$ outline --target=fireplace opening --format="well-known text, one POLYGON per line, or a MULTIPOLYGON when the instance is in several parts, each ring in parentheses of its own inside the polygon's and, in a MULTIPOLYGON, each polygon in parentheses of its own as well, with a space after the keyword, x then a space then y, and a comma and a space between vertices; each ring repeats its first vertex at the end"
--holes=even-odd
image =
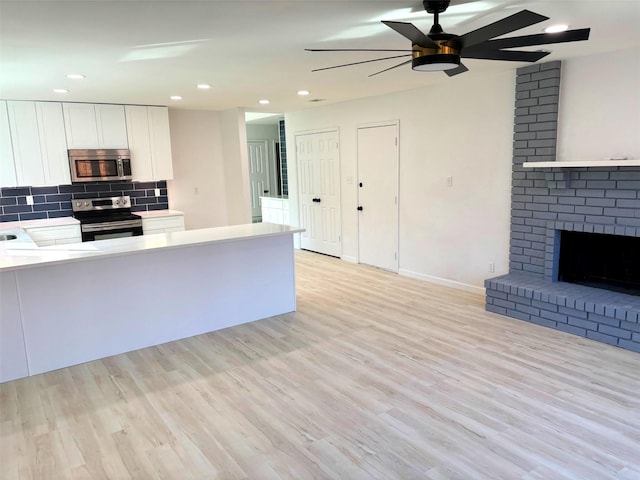
POLYGON ((568 231, 561 231, 558 280, 593 287, 634 295, 640 295, 640 237, 635 237, 568 231))

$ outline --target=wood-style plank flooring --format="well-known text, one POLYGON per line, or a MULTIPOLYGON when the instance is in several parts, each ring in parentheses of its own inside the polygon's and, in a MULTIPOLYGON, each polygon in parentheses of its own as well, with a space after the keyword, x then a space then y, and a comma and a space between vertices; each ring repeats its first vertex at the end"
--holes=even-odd
POLYGON ((485 312, 482 297, 305 251, 296 253, 298 312, 3 384, 0 388, 0 479, 13 479, 403 479, 530 479, 640 479, 640 354, 485 312))

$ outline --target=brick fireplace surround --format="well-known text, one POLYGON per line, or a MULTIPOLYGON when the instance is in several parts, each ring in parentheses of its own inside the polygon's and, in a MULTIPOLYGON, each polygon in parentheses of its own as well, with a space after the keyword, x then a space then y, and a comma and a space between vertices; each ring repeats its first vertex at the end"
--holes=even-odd
POLYGON ((640 297, 606 290, 556 281, 560 242, 560 231, 564 230, 640 237, 640 167, 524 168, 523 162, 555 161, 561 65, 559 61, 517 69, 513 156, 509 274, 485 280, 486 310, 603 342, 640 353, 640 297))

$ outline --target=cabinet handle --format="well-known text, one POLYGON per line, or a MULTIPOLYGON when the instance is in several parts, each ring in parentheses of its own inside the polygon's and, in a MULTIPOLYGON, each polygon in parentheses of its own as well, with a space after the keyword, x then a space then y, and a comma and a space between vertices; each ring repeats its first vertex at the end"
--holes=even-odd
POLYGON ((363 207, 362 206, 358 206, 357 209, 359 211, 363 211, 363 207))
POLYGON ((268 191, 270 190, 264 190, 263 193, 265 193, 265 194, 270 192, 268 191))

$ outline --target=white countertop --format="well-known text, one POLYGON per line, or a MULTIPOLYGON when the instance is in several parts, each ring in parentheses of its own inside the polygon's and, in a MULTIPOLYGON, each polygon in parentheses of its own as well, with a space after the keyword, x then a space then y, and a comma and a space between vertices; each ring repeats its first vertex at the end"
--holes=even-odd
POLYGON ((183 216, 184 214, 183 212, 174 210, 157 210, 153 211, 145 211, 131 212, 143 218, 154 218, 158 217, 179 216, 183 216))
POLYGON ((79 225, 80 222, 74 217, 68 216, 70 217, 63 217, 51 219, 27 220, 23 221, 5 222, 0 223, 0 232, 24 228, 24 229, 42 227, 51 227, 71 225, 79 225))
MULTIPOLYGON (((139 236, 43 247, 37 247, 33 242, 23 239, 24 232, 14 228, 13 233, 18 234, 19 240, 0 242, 0 271, 6 271, 32 267, 48 264, 80 261, 91 258, 126 255, 161 249, 182 248, 190 246, 237 241, 247 239, 271 236, 288 235, 304 231, 300 228, 268 223, 255 223, 239 225, 139 236)), ((12 229, 3 229, 6 233, 12 229)))

